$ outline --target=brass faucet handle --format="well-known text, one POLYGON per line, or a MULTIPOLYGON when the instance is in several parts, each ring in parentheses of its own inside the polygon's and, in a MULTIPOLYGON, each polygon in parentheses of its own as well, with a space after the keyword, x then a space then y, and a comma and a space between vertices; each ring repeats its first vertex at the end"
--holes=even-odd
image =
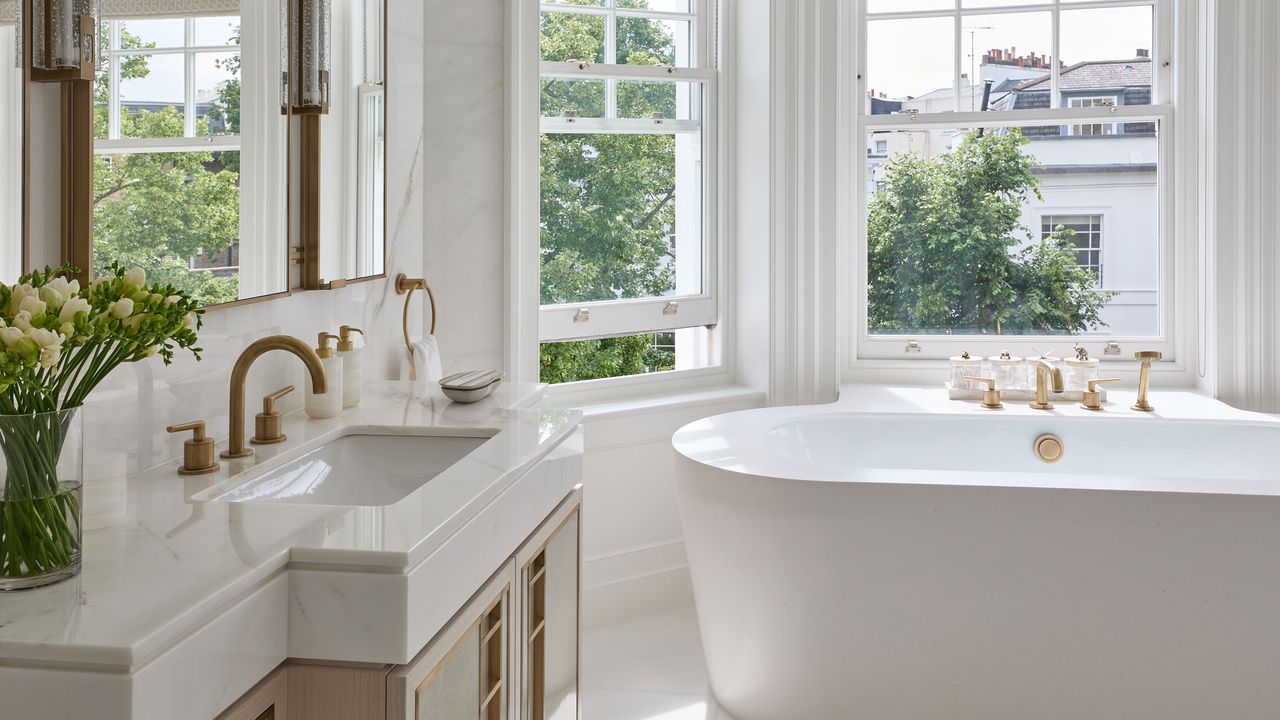
POLYGON ((284 397, 291 393, 295 390, 295 386, 289 385, 263 397, 263 414, 268 415, 275 414, 279 414, 275 409, 275 404, 284 397))
POLYGON ((1106 379, 1095 379, 1088 381, 1087 390, 1082 393, 1081 407, 1088 410, 1098 411, 1102 410, 1102 394, 1099 389, 1100 385, 1120 382, 1119 378, 1110 378, 1106 379))
POLYGON ((166 427, 166 431, 171 434, 192 431, 193 435, 192 441, 197 442, 203 442, 207 440, 206 435, 206 423, 203 421, 194 421, 188 423, 166 427))
POLYGON ((218 471, 220 466, 215 458, 215 444, 213 439, 206 436, 206 427, 204 421, 196 421, 188 423, 166 427, 167 432, 171 433, 192 432, 194 436, 184 442, 183 465, 179 468, 178 473, 185 476, 209 474, 218 471))
POLYGON ((1106 379, 1095 379, 1088 381, 1088 392, 1097 392, 1100 385, 1122 382, 1120 378, 1108 378, 1106 379))
POLYGON ((997 388, 995 379, 974 376, 964 378, 969 381, 985 383, 988 387, 983 391, 982 402, 982 407, 989 409, 999 409, 1003 407, 1000 392, 997 388))
POLYGON ((249 440, 252 445, 269 445, 283 443, 287 438, 282 429, 282 414, 275 410, 275 403, 285 396, 294 391, 294 386, 287 386, 263 398, 263 412, 255 415, 255 435, 249 440))

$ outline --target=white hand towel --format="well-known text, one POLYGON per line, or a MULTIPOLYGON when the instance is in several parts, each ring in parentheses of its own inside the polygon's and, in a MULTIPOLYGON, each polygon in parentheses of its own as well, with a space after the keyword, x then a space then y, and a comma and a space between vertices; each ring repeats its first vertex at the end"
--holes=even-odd
POLYGON ((420 386, 436 382, 443 377, 442 363, 439 348, 434 336, 428 336, 412 343, 412 357, 407 350, 402 358, 400 374, 400 380, 413 380, 420 386))

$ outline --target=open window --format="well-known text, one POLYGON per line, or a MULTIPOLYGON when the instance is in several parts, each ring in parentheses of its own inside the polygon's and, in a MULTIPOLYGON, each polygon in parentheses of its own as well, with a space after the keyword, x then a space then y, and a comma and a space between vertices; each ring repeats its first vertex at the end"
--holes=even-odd
POLYGON ((702 367, 714 363, 714 328, 719 320, 714 222, 717 79, 713 58, 710 0, 579 0, 540 4, 540 308, 541 377, 546 382, 564 382, 702 367))
POLYGON ((925 0, 909 3, 868 0, 859 15, 864 43, 858 81, 857 133, 865 147, 854 156, 865 183, 857 185, 858 232, 854 325, 857 359, 942 358, 967 350, 976 354, 1066 353, 1078 342, 1099 356, 1112 341, 1172 353, 1174 232, 1171 226, 1172 63, 1156 60, 1172 56, 1168 2, 1028 0, 1014 4, 989 0, 925 0))

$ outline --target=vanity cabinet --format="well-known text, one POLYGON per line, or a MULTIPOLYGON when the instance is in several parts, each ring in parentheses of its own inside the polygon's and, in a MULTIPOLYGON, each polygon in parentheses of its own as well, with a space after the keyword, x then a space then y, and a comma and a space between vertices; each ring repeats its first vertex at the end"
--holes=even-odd
POLYGON ((581 489, 574 490, 413 660, 403 665, 289 660, 223 713, 217 720, 558 720, 580 720, 580 685, 581 489))
POLYGON ((515 562, 508 562, 432 642, 409 664, 397 667, 389 674, 387 684, 387 719, 392 720, 452 720, 456 719, 511 720, 510 683, 512 662, 511 641, 513 584, 515 577, 515 562))
POLYGON ((580 491, 575 491, 518 550, 512 559, 413 661, 390 672, 388 683, 387 719, 393 720, 575 720, 579 717, 580 619, 580 491))
POLYGON ((517 554, 515 560, 519 574, 520 640, 522 645, 520 672, 520 719, 525 720, 573 720, 579 717, 580 619, 580 503, 564 504, 525 545, 517 554))

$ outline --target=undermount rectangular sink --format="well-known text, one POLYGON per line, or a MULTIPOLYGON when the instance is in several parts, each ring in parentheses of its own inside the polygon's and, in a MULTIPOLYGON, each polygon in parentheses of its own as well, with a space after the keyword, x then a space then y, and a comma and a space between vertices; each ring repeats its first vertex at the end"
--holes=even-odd
POLYGON ((258 471, 250 471, 196 495, 195 500, 234 503, 277 503, 373 507, 390 505, 404 498, 452 466, 493 437, 494 431, 469 430, 467 435, 378 434, 374 429, 342 435, 289 461, 258 471))

